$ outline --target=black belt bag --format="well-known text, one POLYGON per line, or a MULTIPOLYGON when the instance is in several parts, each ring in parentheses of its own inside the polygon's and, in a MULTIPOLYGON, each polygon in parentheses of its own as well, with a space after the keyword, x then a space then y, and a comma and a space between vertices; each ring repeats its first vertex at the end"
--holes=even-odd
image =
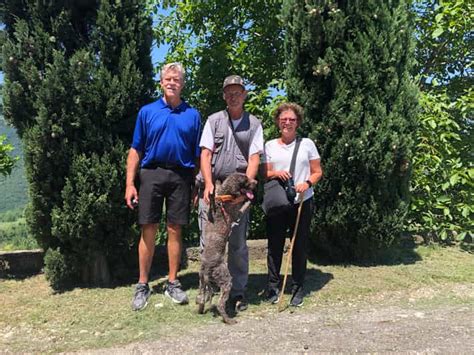
POLYGON ((264 191, 262 207, 263 210, 266 215, 273 215, 285 212, 294 205, 294 200, 296 193, 293 181, 294 172, 297 154, 301 140, 302 139, 297 137, 290 167, 291 179, 287 182, 282 182, 278 179, 274 179, 267 181, 264 185, 264 191))

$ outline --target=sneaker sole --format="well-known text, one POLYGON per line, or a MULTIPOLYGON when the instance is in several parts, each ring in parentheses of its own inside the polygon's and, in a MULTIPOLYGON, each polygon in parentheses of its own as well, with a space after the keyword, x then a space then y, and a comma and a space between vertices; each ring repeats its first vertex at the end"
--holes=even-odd
POLYGON ((148 303, 147 301, 143 306, 139 308, 134 308, 132 305, 132 310, 134 311, 138 311, 142 310, 147 307, 148 303))
POLYGON ((266 300, 266 302, 268 302, 270 304, 277 304, 279 302, 279 298, 275 299, 277 300, 266 300))
POLYGON ((241 307, 236 306, 236 311, 238 312, 242 312, 247 310, 248 308, 248 304, 247 306, 241 307))
POLYGON ((166 290, 164 294, 175 303, 178 304, 182 305, 187 304, 188 304, 188 300, 180 301, 177 300, 172 297, 171 296, 167 290, 166 290))
POLYGON ((290 306, 295 307, 299 307, 303 306, 304 302, 300 302, 302 303, 296 305, 291 303, 290 302, 290 306))

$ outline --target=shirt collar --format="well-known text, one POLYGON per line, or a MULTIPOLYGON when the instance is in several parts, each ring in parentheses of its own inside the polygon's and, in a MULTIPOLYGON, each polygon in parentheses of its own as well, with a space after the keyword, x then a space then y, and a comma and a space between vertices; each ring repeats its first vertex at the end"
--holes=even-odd
POLYGON ((183 111, 190 106, 188 104, 184 99, 181 99, 181 101, 180 105, 179 105, 173 109, 172 107, 165 102, 163 97, 160 97, 160 98, 157 102, 160 108, 167 108, 171 110, 172 111, 183 111))

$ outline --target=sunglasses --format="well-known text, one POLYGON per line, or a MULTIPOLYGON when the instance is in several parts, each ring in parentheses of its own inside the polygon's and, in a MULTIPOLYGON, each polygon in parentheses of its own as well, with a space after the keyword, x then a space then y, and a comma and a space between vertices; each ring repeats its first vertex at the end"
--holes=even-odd
POLYGON ((295 118, 281 118, 279 119, 280 123, 284 123, 288 122, 289 123, 296 123, 297 119, 295 118))

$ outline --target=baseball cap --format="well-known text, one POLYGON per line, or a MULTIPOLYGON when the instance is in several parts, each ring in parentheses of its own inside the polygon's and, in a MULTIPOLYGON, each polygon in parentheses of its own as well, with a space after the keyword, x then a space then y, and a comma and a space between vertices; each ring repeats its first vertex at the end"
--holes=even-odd
POLYGON ((239 85, 243 87, 245 90, 245 86, 243 81, 241 77, 237 75, 230 75, 225 78, 223 85, 223 89, 230 85, 239 85))

